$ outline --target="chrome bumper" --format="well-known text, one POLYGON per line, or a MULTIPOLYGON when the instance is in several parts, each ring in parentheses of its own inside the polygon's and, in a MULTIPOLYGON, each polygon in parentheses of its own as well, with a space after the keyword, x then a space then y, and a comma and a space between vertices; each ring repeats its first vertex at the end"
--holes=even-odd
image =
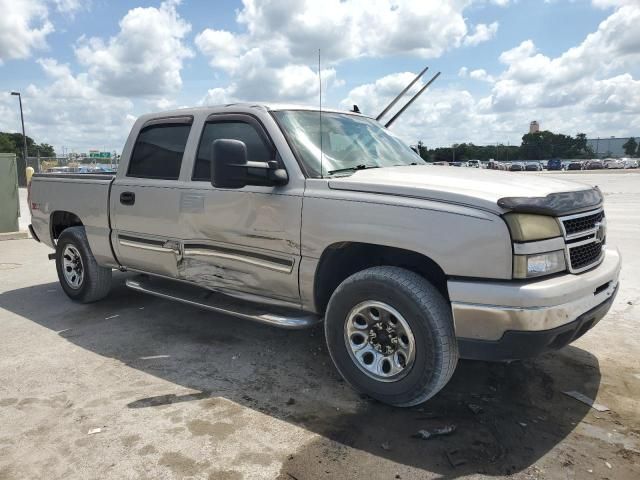
POLYGON ((617 249, 606 248, 602 262, 596 268, 580 274, 565 274, 546 279, 528 282, 503 281, 493 282, 450 280, 448 286, 457 338, 494 341, 500 339, 507 331, 524 331, 531 332, 548 330, 562 326, 574 321, 583 314, 597 307, 613 295, 617 289, 621 262, 621 258, 617 249))

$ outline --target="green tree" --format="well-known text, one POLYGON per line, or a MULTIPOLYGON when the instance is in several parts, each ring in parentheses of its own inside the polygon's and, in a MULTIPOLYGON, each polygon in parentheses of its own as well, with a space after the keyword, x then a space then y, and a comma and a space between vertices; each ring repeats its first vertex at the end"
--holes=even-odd
POLYGON ((624 151, 627 156, 633 156, 635 155, 638 148, 638 143, 635 139, 634 137, 630 137, 627 141, 623 146, 624 151))
POLYGON ((14 144, 12 139, 7 134, 0 132, 0 153, 15 153, 16 149, 15 144, 14 144))
POLYGON ((423 160, 428 161, 429 161, 429 153, 428 149, 420 139, 417 144, 417 152, 423 160))
POLYGON ((43 144, 36 145, 36 150, 38 154, 42 157, 55 157, 55 152, 53 146, 50 145, 45 143, 41 143, 43 144))
MULTIPOLYGON (((10 133, 0 132, 0 152, 7 153, 15 153, 18 157, 22 158, 23 154, 23 137, 21 133, 10 133)), ((54 157, 55 153, 54 148, 50 145, 45 143, 41 144, 37 144, 31 137, 26 136, 27 150, 27 156, 32 157, 40 156, 43 157, 54 157)))

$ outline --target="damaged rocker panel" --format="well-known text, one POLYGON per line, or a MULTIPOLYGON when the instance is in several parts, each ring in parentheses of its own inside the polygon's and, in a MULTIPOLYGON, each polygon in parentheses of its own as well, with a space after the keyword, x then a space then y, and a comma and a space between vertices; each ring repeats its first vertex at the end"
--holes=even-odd
POLYGON ((273 270, 285 273, 291 273, 294 265, 294 260, 248 251, 203 244, 185 244, 183 254, 185 258, 196 257, 212 257, 236 261, 273 270))

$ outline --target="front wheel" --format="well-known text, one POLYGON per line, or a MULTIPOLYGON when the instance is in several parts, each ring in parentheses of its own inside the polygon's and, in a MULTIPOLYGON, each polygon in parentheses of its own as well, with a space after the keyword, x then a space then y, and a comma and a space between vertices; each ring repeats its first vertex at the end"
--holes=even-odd
POLYGON ((83 227, 76 226, 67 228, 61 233, 56 246, 56 267, 60 283, 64 291, 72 300, 84 303, 89 303, 105 298, 111 289, 112 269, 98 265, 92 253, 83 227))
POLYGON ((399 267, 382 266, 366 269, 347 278, 336 290, 330 300, 325 317, 325 333, 329 352, 339 372, 354 388, 382 402, 401 407, 413 406, 428 400, 444 387, 454 372, 458 358, 458 351, 449 304, 432 284, 418 274, 399 267))

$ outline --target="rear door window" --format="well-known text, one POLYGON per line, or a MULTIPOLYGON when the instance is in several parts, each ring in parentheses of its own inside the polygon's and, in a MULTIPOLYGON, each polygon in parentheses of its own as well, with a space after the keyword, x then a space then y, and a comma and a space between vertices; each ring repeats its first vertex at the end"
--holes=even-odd
POLYGON ((220 139, 230 139, 239 140, 245 143, 247 150, 247 157, 248 161, 266 162, 274 159, 274 153, 271 147, 266 143, 253 125, 240 121, 224 121, 208 123, 205 125, 199 145, 193 173, 192 180, 199 181, 210 181, 210 163, 211 149, 213 141, 220 139))
POLYGON ((129 164, 127 176, 131 177, 172 180, 178 180, 183 157, 191 125, 183 123, 179 124, 164 123, 156 125, 151 125, 142 129, 137 138, 129 164))

